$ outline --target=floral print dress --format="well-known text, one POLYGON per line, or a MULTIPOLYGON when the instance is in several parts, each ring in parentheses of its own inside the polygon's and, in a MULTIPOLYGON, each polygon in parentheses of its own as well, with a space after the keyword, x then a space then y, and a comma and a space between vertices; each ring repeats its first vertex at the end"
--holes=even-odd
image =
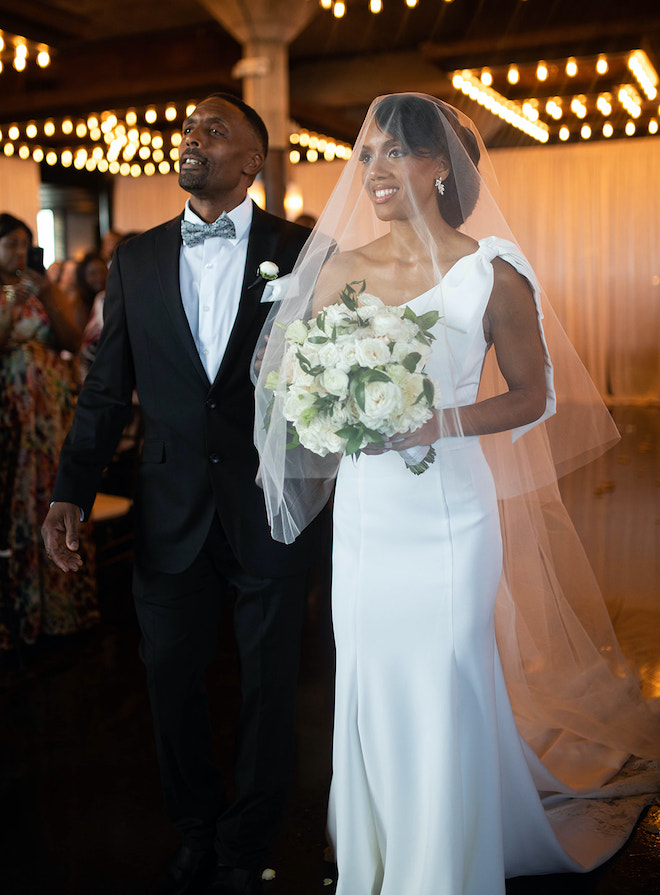
POLYGON ((36 297, 32 295, 24 305, 21 317, 13 328, 10 339, 0 352, 0 530, 3 548, 8 548, 9 555, 0 559, 5 567, 0 582, 0 649, 12 648, 11 630, 24 643, 33 644, 40 634, 68 634, 86 629, 99 620, 96 592, 94 552, 90 526, 82 526, 80 541, 84 565, 78 574, 61 573, 46 557, 40 530, 50 502, 60 448, 72 419, 75 403, 75 380, 72 361, 55 349, 47 313, 36 297))

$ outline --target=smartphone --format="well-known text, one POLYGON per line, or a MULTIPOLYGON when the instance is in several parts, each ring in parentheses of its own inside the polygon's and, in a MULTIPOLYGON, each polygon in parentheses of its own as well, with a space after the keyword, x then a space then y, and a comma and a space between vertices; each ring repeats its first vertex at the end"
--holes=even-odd
POLYGON ((27 267, 41 274, 45 274, 44 259, 44 249, 38 246, 33 246, 28 250, 27 263, 27 267))

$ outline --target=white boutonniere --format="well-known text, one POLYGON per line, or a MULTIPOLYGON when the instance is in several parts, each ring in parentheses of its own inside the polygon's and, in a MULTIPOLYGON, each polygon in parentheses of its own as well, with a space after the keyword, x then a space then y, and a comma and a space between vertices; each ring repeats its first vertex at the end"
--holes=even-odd
POLYGON ((290 281, 290 275, 286 275, 280 278, 278 265, 274 262, 270 261, 263 261, 258 268, 258 273, 261 278, 267 281, 262 294, 261 303, 270 303, 280 300, 290 281))
POLYGON ((258 267, 258 273, 264 280, 271 281, 277 279, 279 275, 279 267, 275 262, 269 261, 262 261, 258 267))

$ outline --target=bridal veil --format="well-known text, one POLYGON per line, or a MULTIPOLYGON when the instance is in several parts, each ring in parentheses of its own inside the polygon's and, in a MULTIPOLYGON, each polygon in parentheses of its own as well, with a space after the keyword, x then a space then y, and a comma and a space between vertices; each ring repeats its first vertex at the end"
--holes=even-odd
MULTIPOLYGON (((496 606, 496 635, 508 690, 519 731, 549 770, 566 785, 586 792, 611 777, 631 755, 660 760, 660 719, 643 695, 618 645, 599 587, 559 493, 558 478, 598 456, 617 441, 618 431, 501 213, 496 200, 497 185, 487 153, 476 128, 464 114, 436 98, 417 94, 401 94, 374 99, 363 124, 352 154, 291 275, 268 287, 274 304, 264 329, 256 394, 255 438, 261 461, 259 475, 274 539, 290 543, 324 506, 331 495, 340 457, 333 455, 319 456, 299 447, 291 449, 282 396, 265 386, 280 369, 284 352, 286 327, 297 318, 309 319, 322 306, 336 301, 344 283, 329 284, 323 266, 338 253, 356 250, 387 233, 388 224, 378 219, 362 185, 369 158, 365 138, 374 121, 383 134, 412 136, 406 151, 423 154, 429 131, 441 148, 447 170, 437 200, 445 221, 478 241, 493 237, 511 241, 517 268, 526 276, 535 297, 547 350, 547 411, 536 425, 480 438, 498 490, 505 565, 496 606)), ((422 215, 412 211, 415 228, 429 250, 424 272, 429 288, 442 281, 442 255, 422 215)), ((487 355, 480 384, 479 401, 506 390, 493 349, 487 355)), ((460 431, 456 409, 462 396, 444 391, 437 410, 448 432, 460 431)), ((444 317, 433 351, 449 351, 441 332, 464 323, 455 312, 444 317)))

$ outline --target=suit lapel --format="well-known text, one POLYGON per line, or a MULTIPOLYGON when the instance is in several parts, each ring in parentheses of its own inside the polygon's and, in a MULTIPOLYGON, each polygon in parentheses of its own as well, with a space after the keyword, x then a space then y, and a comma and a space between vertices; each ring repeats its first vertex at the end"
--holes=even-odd
POLYGON ((155 249, 156 259, 155 267, 158 274, 162 297, 175 331, 185 352, 208 386, 209 380, 198 353, 185 312, 180 292, 180 281, 179 262, 181 241, 180 224, 183 214, 167 223, 157 232, 155 249))

